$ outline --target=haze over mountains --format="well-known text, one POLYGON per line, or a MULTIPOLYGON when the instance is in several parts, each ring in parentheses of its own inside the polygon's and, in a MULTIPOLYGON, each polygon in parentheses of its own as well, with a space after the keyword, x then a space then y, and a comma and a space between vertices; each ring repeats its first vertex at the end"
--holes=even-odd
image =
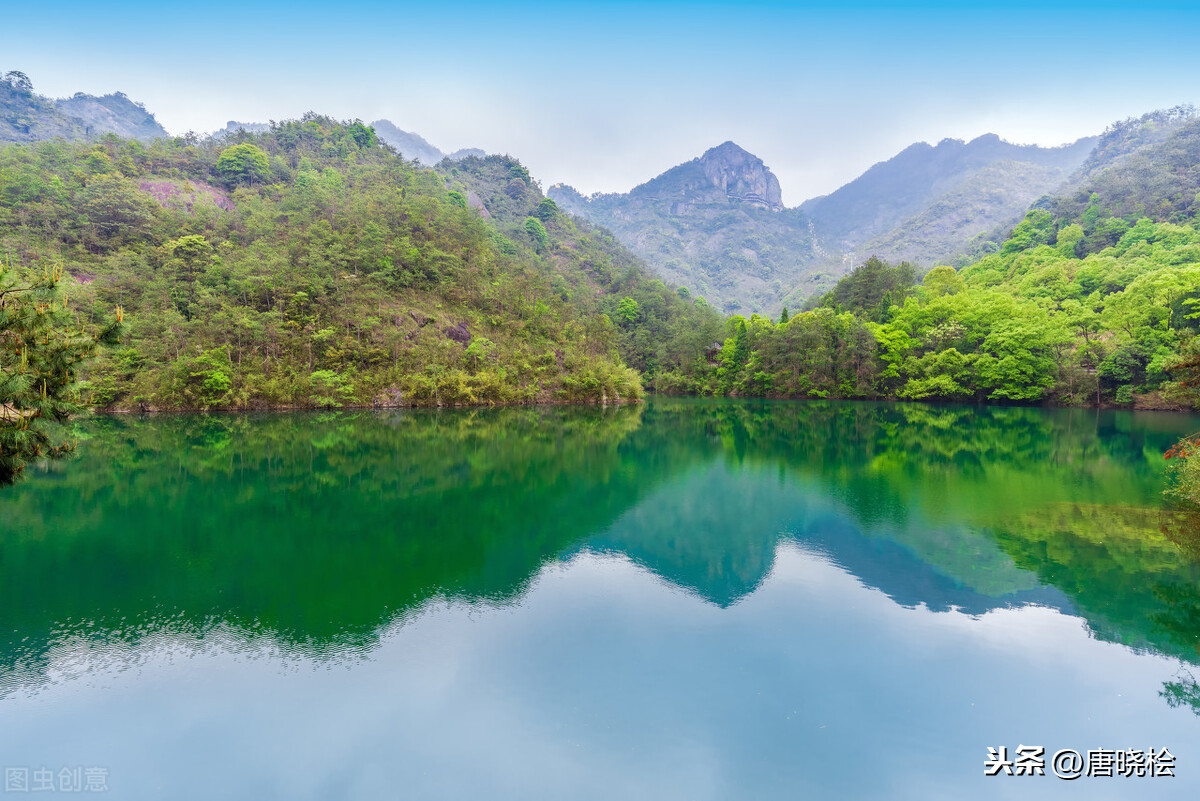
POLYGON ((549 195, 573 212, 603 224, 666 277, 703 296, 726 312, 777 312, 782 303, 796 304, 829 288, 837 277, 870 255, 892 260, 910 260, 924 267, 957 260, 999 225, 1014 224, 1034 201, 1063 184, 1095 148, 1098 136, 1055 148, 1013 145, 990 133, 968 142, 946 138, 935 146, 917 142, 831 194, 806 201, 793 210, 779 203, 778 180, 762 162, 730 141, 626 193, 583 196, 569 186, 555 185, 549 195))
POLYGON ((934 146, 919 141, 892 158, 871 167, 858 178, 830 194, 803 202, 799 208, 813 219, 817 235, 825 241, 827 249, 848 252, 866 249, 883 258, 901 258, 927 265, 959 255, 965 242, 1024 210, 1037 198, 1061 184, 1085 159, 1099 139, 1092 136, 1055 149, 1007 143, 994 134, 985 134, 970 142, 946 138, 934 146))
POLYGON ((587 199, 569 186, 558 184, 548 189, 548 196, 569 211, 610 229, 620 241, 648 262, 664 279, 679 284, 721 310, 769 306, 804 278, 804 267, 813 260, 813 242, 804 213, 783 207, 778 179, 759 159, 732 142, 726 142, 624 194, 595 195, 587 199))
POLYGON ((477 148, 465 148, 448 153, 442 151, 417 134, 401 130, 387 119, 381 119, 370 123, 380 138, 403 154, 408 158, 417 160, 427 166, 434 166, 444 159, 459 160, 468 156, 486 156, 485 151, 477 148))
MULTIPOLYGON (((891 261, 908 260, 924 270, 939 264, 961 265, 994 249, 1032 205, 1051 195, 1066 196, 1107 167, 1161 141, 1194 112, 1185 106, 1113 125, 1106 133, 1054 148, 1009 143, 992 133, 970 140, 943 139, 935 145, 917 142, 828 195, 812 198, 793 208, 784 207, 779 180, 759 157, 728 141, 626 192, 584 196, 568 185, 556 184, 546 193, 563 208, 607 228, 666 281, 677 284, 726 313, 777 313, 782 305, 796 306, 829 290, 839 277, 871 255, 891 261)), ((9 73, 0 83, 0 141, 33 141, 52 138, 91 139, 110 133, 141 140, 169 136, 151 113, 119 92, 99 97, 81 94, 59 101, 36 95, 23 73, 9 73)), ((446 153, 420 136, 382 118, 371 123, 380 139, 424 166, 485 154, 477 148, 446 153)), ((231 121, 216 136, 267 130, 268 123, 231 121)))
POLYGON ((67 139, 87 139, 110 133, 129 138, 146 140, 169 135, 149 111, 120 92, 97 96, 80 93, 66 99, 52 99, 36 94, 27 76, 13 70, 5 74, 0 81, 0 142, 38 141, 60 137, 67 139))

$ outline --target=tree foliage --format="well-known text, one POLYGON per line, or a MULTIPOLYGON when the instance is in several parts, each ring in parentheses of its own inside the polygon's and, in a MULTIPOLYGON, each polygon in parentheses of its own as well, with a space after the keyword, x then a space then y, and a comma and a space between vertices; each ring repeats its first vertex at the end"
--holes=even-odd
MULTIPOLYGON (((962 400, 1027 403, 1200 406, 1200 346, 1196 340, 1200 301, 1200 233, 1191 225, 1140 219, 1109 224, 1102 208, 1091 230, 1121 230, 1120 237, 1100 251, 1080 256, 1076 245, 1088 237, 1088 223, 1058 221, 1046 212, 1032 211, 1001 250, 960 271, 944 266, 929 271, 920 284, 914 284, 912 268, 871 258, 840 281, 813 309, 777 323, 755 316, 748 321, 751 355, 745 362, 708 363, 676 377, 678 386, 689 391, 810 397, 885 397, 919 400, 962 400)), ((736 343, 740 330, 734 329, 725 344, 736 343)))
POLYGON ((219 155, 216 166, 217 173, 230 185, 235 186, 241 184, 253 185, 255 181, 261 182, 270 178, 269 161, 266 153, 256 145, 246 142, 224 149, 219 155))
POLYGON ((873 256, 839 280, 833 289, 819 300, 820 305, 830 308, 852 311, 861 318, 877 322, 886 315, 889 307, 901 305, 916 283, 916 272, 913 266, 904 261, 894 266, 873 256))
POLYGON ((118 306, 115 320, 96 332, 80 329, 63 288, 64 273, 60 268, 46 269, 40 274, 21 271, 0 262, 0 484, 12 484, 28 462, 41 458, 62 458, 75 447, 61 432, 61 424, 86 408, 85 385, 80 382, 80 369, 93 354, 98 343, 115 344, 122 332, 122 311, 118 306))

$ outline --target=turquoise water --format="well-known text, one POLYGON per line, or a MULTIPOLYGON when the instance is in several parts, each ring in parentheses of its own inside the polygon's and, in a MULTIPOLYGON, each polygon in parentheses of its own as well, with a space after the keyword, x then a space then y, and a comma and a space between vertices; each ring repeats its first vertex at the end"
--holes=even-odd
POLYGON ((1200 785, 1200 524, 1162 508, 1163 451, 1200 419, 1168 414, 882 404, 655 400, 632 407, 93 418, 80 424, 79 458, 38 470, 0 500, 0 766, 32 779, 73 769, 94 769, 113 798, 728 799, 857 798, 1195 798, 1200 785), (1124 777, 984 776, 988 747, 1064 749, 1171 749, 1176 777, 1124 777))

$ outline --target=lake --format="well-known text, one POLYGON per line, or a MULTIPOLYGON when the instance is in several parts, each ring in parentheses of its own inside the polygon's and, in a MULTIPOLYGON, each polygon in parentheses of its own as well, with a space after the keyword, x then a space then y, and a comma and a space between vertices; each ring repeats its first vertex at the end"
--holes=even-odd
MULTIPOLYGON (((1182 414, 870 403, 654 399, 637 406, 97 417, 77 422, 78 458, 33 470, 19 487, 0 491, 0 758, 8 793, 104 791, 120 799, 418 799, 1197 798, 1200 778, 1200 522, 1163 508, 1164 449, 1200 427, 1200 418, 1182 414), (1117 775, 1059 779, 1051 762, 1072 749, 1103 774, 1107 752, 1121 752, 1117 775), (1045 775, 1005 775, 1020 746, 1044 749, 1045 775)), ((1037 751, 1021 752, 1031 771, 1037 751)))

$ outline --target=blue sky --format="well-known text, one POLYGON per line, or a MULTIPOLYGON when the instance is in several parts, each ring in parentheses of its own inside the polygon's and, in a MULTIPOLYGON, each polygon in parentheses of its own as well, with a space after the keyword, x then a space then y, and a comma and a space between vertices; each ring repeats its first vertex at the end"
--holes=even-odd
POLYGON ((473 146, 518 156, 545 185, 563 180, 583 191, 622 191, 729 138, 761 157, 779 175, 788 206, 829 191, 914 142, 995 133, 1013 142, 1056 145, 1098 132, 1117 119, 1180 103, 1200 103, 1200 3, 1114 2, 847 3, 728 2, 497 3, 261 2, 249 7, 223 0, 174 8, 157 3, 85 3, 67 0, 49 9, 30 3, 5 10, 0 36, 0 69, 24 70, 40 92, 51 96, 122 91, 145 104, 171 133, 214 131, 230 120, 287 119, 310 109, 342 118, 389 119, 445 150, 473 146))

